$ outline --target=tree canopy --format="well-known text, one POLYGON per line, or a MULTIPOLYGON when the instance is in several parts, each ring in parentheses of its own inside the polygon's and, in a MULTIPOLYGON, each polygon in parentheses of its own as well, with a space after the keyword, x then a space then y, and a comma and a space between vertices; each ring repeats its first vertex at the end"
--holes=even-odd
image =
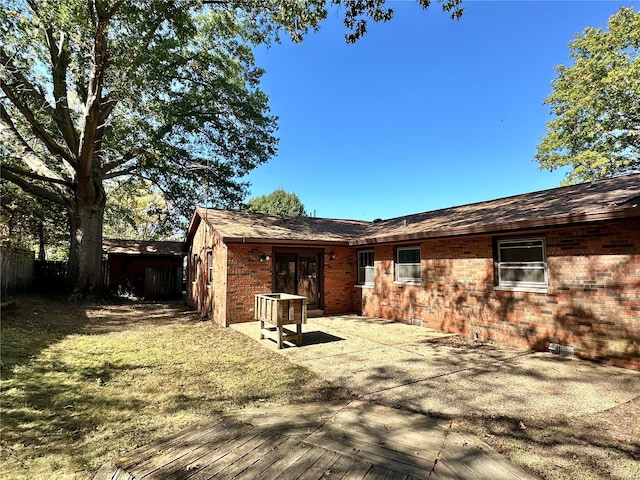
MULTIPOLYGON (((328 6, 343 7, 347 41, 354 42, 366 32, 367 20, 388 21, 394 13, 382 0, 261 0, 91 0, 4 0, 0 15, 0 153, 2 178, 34 196, 59 205, 67 211, 70 232, 69 267, 77 292, 89 292, 103 280, 100 273, 102 235, 108 183, 128 182, 132 178, 154 184, 174 213, 188 216, 206 187, 208 203, 220 208, 240 206, 248 190, 241 177, 276 154, 276 117, 270 112, 267 95, 258 88, 262 72, 255 64, 251 46, 277 40, 282 32, 297 42, 326 17, 328 6)), ((438 0, 454 19, 462 15, 461 0, 438 0)), ((426 9, 430 0, 417 0, 426 9)))
POLYGON ((180 221, 183 217, 173 214, 165 199, 149 181, 138 181, 133 178, 129 181, 116 184, 109 184, 105 187, 107 198, 103 233, 105 237, 112 238, 146 240, 165 240, 177 237, 181 238, 183 233, 186 229, 186 224, 180 221))
POLYGON ((14 184, 0 180, 0 198, 1 202, 0 215, 0 237, 3 243, 8 243, 12 246, 29 249, 37 248, 38 252, 37 256, 39 260, 64 260, 68 252, 68 233, 67 218, 64 210, 61 206, 37 199, 27 194, 14 184))
POLYGON ((253 212, 266 213, 282 215, 303 216, 307 215, 305 208, 298 196, 294 193, 289 193, 282 189, 277 189, 270 194, 248 200, 247 206, 247 210, 253 212))
POLYGON ((276 119, 269 111, 267 96, 257 87, 262 71, 254 65, 250 44, 266 34, 264 28, 234 10, 203 8, 198 2, 166 0, 115 2, 70 0, 57 2, 15 1, 0 13, 0 48, 2 101, 0 105, 0 141, 3 146, 2 177, 34 195, 66 207, 71 225, 70 269, 76 269, 78 290, 91 289, 100 279, 102 226, 106 198, 104 182, 126 180, 132 176, 150 181, 161 190, 176 211, 189 214, 205 181, 218 206, 239 206, 246 192, 239 178, 274 155, 276 119))
POLYGON ((538 146, 536 158, 542 168, 552 170, 562 167, 571 167, 564 183, 572 183, 633 172, 640 170, 640 12, 636 13, 632 8, 622 8, 608 20, 608 31, 597 28, 588 28, 569 43, 573 63, 569 66, 561 65, 557 67, 557 76, 552 83, 553 91, 544 103, 551 105, 551 111, 555 118, 547 124, 547 134, 538 146))

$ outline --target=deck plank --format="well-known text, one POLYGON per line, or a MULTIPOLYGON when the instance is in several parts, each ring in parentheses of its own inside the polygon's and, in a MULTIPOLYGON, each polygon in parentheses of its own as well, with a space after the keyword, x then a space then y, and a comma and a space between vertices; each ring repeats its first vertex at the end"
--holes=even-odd
POLYGON ((275 480, 280 476, 282 472, 294 464, 310 450, 316 448, 303 442, 298 444, 287 453, 274 462, 267 468, 261 471, 259 477, 252 477, 255 478, 260 478, 260 480, 275 480))
MULTIPOLYGON (((215 452, 220 452, 223 456, 225 448, 236 442, 244 442, 246 435, 256 436, 258 432, 250 426, 241 424, 234 428, 221 432, 217 432, 213 437, 206 434, 200 437, 195 441, 191 441, 178 445, 166 450, 154 457, 131 467, 128 471, 136 478, 164 478, 161 472, 163 469, 174 470, 176 466, 180 472, 192 464, 186 460, 191 456, 200 459, 215 452)), ((180 474, 175 473, 174 478, 181 478, 180 474)))
POLYGON ((300 443, 300 440, 293 437, 283 437, 284 441, 271 451, 262 457, 255 463, 237 476, 234 480, 253 480, 257 478, 262 478, 262 473, 267 470, 276 462, 287 456, 295 455, 293 451, 300 443))
POLYGON ((198 474, 199 471, 206 468, 210 465, 215 464, 225 457, 232 451, 239 447, 258 434, 259 432, 253 429, 243 429, 242 431, 234 432, 229 436, 229 440, 218 444, 204 444, 200 446, 197 458, 187 462, 185 458, 176 459, 175 465, 170 466, 171 473, 165 475, 163 469, 156 470, 147 477, 142 477, 149 479, 161 479, 170 478, 173 480, 183 480, 198 474))
POLYGON ((164 439, 135 449, 120 457, 117 464, 120 468, 126 470, 133 466, 151 458, 159 453, 179 444, 195 440, 199 437, 209 435, 217 430, 223 431, 232 423, 236 423, 232 420, 219 418, 213 421, 195 425, 180 431, 164 439))
POLYGON ((410 475, 425 478, 432 469, 433 460, 408 455, 401 452, 388 449, 382 446, 360 441, 350 437, 348 433, 342 434, 338 434, 327 432, 317 432, 305 440, 314 445, 370 462, 375 465, 381 465, 391 470, 406 473, 410 475))
POLYGON ((473 480, 478 479, 490 479, 504 477, 509 477, 514 479, 531 480, 537 478, 516 467, 516 466, 479 441, 466 442, 465 437, 455 432, 451 432, 446 441, 441 453, 441 462, 449 468, 453 473, 458 475, 462 478, 473 480))
POLYGON ((327 469, 328 474, 327 477, 329 479, 342 479, 353 465, 356 461, 356 459, 343 455, 339 455, 335 462, 327 469))
POLYGON ((188 478, 191 480, 201 480, 208 479, 216 475, 220 474, 223 470, 249 453, 255 448, 265 442, 267 437, 271 437, 271 434, 266 434, 257 429, 253 428, 252 430, 237 438, 232 442, 228 443, 220 450, 207 455, 199 460, 197 468, 189 469, 187 465, 188 475, 179 479, 181 480, 188 478))
POLYGON ((373 466, 371 463, 362 460, 356 459, 356 460, 343 477, 342 480, 362 480, 367 473, 373 466))
POLYGON ((277 449, 284 441, 285 437, 274 432, 269 432, 260 435, 247 444, 248 449, 244 455, 228 465, 215 476, 216 479, 223 480, 228 480, 236 478, 239 474, 253 466, 256 463, 266 454, 277 449), (249 445, 251 442, 253 446, 249 445))
MULTIPOLYGON (((443 462, 450 466, 455 465, 460 465, 464 467, 465 471, 482 472, 482 475, 478 475, 479 478, 497 478, 506 474, 511 475, 514 479, 531 480, 536 478, 519 468, 479 440, 469 440, 468 442, 464 436, 456 432, 451 432, 447 439, 441 455, 443 462)), ((450 469, 455 470, 452 466, 450 469)))
POLYGON ((408 480, 410 476, 407 474, 394 471, 389 471, 385 478, 385 480, 408 480))
MULTIPOLYGON (((461 477, 452 471, 445 462, 439 461, 435 466, 433 470, 430 475, 429 479, 438 480, 464 480, 464 477, 461 477)), ((501 478, 500 476, 496 478, 501 478)))
MULTIPOLYGON (((177 460, 171 464, 166 465, 155 472, 155 476, 163 478, 163 480, 179 480, 194 474, 207 466, 210 461, 217 461, 225 455, 229 448, 234 443, 225 443, 221 444, 204 444, 195 450, 177 460)), ((239 437, 237 442, 243 442, 247 437, 240 439, 239 437)))
POLYGON ((387 476, 388 470, 378 465, 374 465, 367 473, 363 478, 363 480, 385 480, 386 476, 387 476))
POLYGON ((325 451, 323 455, 309 468, 298 477, 298 480, 316 480, 330 476, 331 468, 336 461, 342 456, 338 453, 329 451, 325 451))
POLYGON ((345 409, 337 413, 325 427, 326 430, 345 431, 355 438, 372 443, 383 445, 392 450, 408 452, 412 455, 433 461, 437 456, 449 428, 449 422, 428 417, 423 415, 404 412, 378 405, 362 405, 362 402, 354 402, 353 409, 345 409))
POLYGON ((297 480, 319 460, 324 455, 331 452, 328 452, 324 449, 312 446, 309 446, 305 454, 298 459, 295 463, 291 464, 288 468, 281 472, 282 478, 289 480, 297 480))
POLYGON ((516 480, 528 480, 535 478, 507 461, 479 439, 465 437, 451 430, 451 421, 430 418, 361 401, 341 401, 271 408, 261 406, 227 414, 178 432, 162 442, 139 448, 123 456, 119 461, 104 465, 96 475, 95 480, 131 480, 135 478, 171 480, 202 480, 214 478, 221 480, 326 480, 423 480, 427 478, 442 480, 509 478, 516 480))

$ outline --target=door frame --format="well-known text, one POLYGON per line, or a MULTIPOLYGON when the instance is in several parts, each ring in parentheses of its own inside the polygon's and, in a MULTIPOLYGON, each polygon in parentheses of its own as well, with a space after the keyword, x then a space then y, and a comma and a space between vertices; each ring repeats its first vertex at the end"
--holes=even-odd
POLYGON ((296 295, 299 284, 299 256, 304 256, 315 255, 317 258, 317 266, 318 272, 317 276, 318 286, 318 290, 317 309, 323 309, 324 305, 324 248, 306 248, 284 247, 278 248, 274 247, 272 252, 273 256, 272 281, 272 291, 275 287, 276 283, 276 270, 275 266, 277 257, 279 254, 288 255, 295 255, 295 277, 296 295))

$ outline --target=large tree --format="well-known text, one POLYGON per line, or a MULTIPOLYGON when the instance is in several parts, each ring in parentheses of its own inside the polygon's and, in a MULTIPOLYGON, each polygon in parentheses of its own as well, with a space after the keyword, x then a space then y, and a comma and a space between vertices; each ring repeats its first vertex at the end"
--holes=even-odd
POLYGON ((572 65, 567 66, 561 65, 557 67, 557 76, 552 83, 553 91, 544 103, 551 105, 551 110, 555 118, 547 124, 547 135, 538 146, 536 158, 542 168, 553 170, 560 167, 571 167, 564 183, 572 183, 639 171, 640 167, 640 12, 635 13, 632 8, 622 8, 608 21, 608 29, 588 28, 570 43, 572 65))
MULTIPOLYGON (((77 295, 89 292, 100 285, 101 244, 106 197, 105 182, 127 181, 133 176, 149 181, 159 189, 173 209, 186 215, 193 208, 200 188, 206 183, 209 203, 220 207, 239 206, 247 191, 240 177, 272 156, 276 150, 276 118, 269 113, 267 97, 258 87, 262 71, 255 66, 251 46, 278 38, 278 33, 285 32, 297 42, 327 16, 326 0, 76 0, 5 0, 0 11, 0 153, 2 177, 30 194, 65 207, 69 218, 70 232, 69 270, 77 295)), ((330 0, 328 4, 343 5, 347 41, 355 41, 366 32, 366 20, 387 21, 393 13, 382 0, 330 0)), ((461 15, 460 0, 440 0, 443 8, 455 18, 461 15)), ((418 0, 423 7, 430 5, 428 0, 418 0)))
POLYGON ((293 192, 289 193, 282 189, 278 189, 269 194, 254 198, 249 200, 246 207, 247 211, 282 215, 303 216, 307 215, 304 206, 297 195, 293 192))

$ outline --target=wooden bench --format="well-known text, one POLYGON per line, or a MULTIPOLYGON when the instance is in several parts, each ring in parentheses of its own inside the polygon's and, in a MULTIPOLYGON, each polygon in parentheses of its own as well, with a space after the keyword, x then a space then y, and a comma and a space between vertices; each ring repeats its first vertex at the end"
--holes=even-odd
POLYGON ((260 321, 260 339, 270 338, 276 341, 278 349, 282 348, 285 341, 294 343, 297 347, 302 345, 302 324, 306 323, 307 315, 307 297, 285 293, 255 294, 255 301, 254 318, 260 321), (295 325, 295 331, 285 327, 287 325, 295 325))

